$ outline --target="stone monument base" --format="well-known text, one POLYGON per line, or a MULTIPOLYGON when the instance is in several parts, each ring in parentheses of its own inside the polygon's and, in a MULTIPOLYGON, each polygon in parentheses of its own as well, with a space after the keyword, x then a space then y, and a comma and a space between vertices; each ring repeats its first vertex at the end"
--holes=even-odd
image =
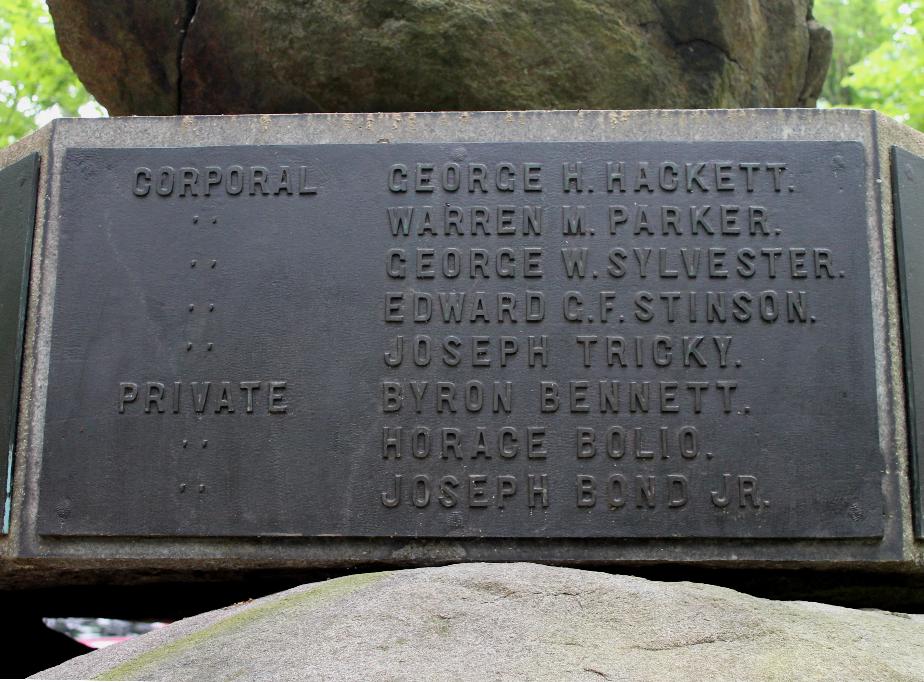
POLYGON ((474 564, 355 575, 308 585, 190 618, 124 643, 70 661, 34 676, 39 679, 335 679, 417 679, 642 680, 669 676, 673 679, 919 679, 924 665, 924 616, 856 610, 808 602, 776 602, 704 584, 655 582, 627 576, 521 563, 517 564, 474 564))

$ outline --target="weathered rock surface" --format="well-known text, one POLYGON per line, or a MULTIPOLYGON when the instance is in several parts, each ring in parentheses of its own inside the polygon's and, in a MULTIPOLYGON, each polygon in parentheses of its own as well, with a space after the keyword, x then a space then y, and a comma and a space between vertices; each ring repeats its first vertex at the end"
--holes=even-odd
POLYGON ((172 115, 177 113, 179 61, 181 41, 185 24, 186 0, 172 0, 113 2, 76 2, 64 0, 49 3, 55 17, 57 35, 63 54, 74 64, 81 81, 113 115, 126 114, 172 115))
POLYGON ((632 577, 528 564, 470 564, 354 576, 310 585, 191 618, 135 639, 73 660, 39 674, 37 678, 159 679, 348 680, 393 679, 436 680, 675 680, 732 679, 763 680, 819 679, 924 680, 924 622, 918 616, 862 611, 805 602, 778 602, 748 596, 728 589, 693 583, 660 583, 632 577))
POLYGON ((366 0, 263 0, 254 3, 237 0, 130 0, 112 3, 94 0, 48 0, 62 50, 88 88, 112 114, 259 113, 577 108, 596 109, 814 106, 830 60, 831 34, 811 18, 812 0, 392 0, 383 3, 366 0))

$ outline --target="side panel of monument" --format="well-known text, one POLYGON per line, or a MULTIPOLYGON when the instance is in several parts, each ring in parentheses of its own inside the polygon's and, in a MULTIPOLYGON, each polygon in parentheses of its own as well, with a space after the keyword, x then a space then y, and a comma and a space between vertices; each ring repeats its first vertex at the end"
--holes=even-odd
POLYGON ((39 156, 34 152, 0 171, 0 288, 0 453, 0 495, 3 505, 2 533, 8 532, 10 519, 10 502, 22 358, 28 287, 36 213, 39 156))
POLYGON ((891 151, 895 228, 898 262, 899 288, 901 296, 908 423, 909 458, 914 517, 915 538, 924 538, 924 413, 924 344, 921 340, 924 332, 924 220, 924 157, 916 155, 899 146, 893 146, 891 151))
POLYGON ((869 112, 764 111, 453 114, 146 119, 57 123, 48 150, 50 203, 35 247, 25 369, 18 447, 9 555, 84 560, 216 561, 224 566, 480 560, 783 562, 872 566, 913 560, 899 309, 884 134, 869 112))

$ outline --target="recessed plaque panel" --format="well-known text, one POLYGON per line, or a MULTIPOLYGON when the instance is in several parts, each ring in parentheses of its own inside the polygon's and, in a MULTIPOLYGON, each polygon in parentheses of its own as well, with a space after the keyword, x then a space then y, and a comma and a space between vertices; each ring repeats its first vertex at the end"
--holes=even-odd
POLYGON ((18 404, 23 336, 35 216, 39 161, 38 154, 32 154, 0 171, 0 456, 0 497, 4 502, 2 532, 7 533, 9 524, 9 510, 8 506, 16 432, 16 419, 18 404))
POLYGON ((335 145, 172 149, 71 149, 62 172, 57 278, 39 502, 39 532, 54 535, 222 536, 738 538, 871 538, 883 535, 882 456, 879 451, 863 147, 852 142, 545 143, 335 145))
POLYGON ((924 159, 897 147, 892 147, 892 162, 893 195, 901 294, 905 371, 909 420, 909 435, 914 511, 913 518, 916 537, 924 537, 924 437, 924 159))

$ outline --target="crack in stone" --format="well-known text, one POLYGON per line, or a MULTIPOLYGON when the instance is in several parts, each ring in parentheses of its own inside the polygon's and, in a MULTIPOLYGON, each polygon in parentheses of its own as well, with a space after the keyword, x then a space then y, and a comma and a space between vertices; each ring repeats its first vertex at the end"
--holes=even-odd
POLYGON ((690 641, 680 642, 666 642, 660 645, 656 644, 644 645, 637 645, 631 648, 646 651, 665 651, 693 647, 707 644, 724 643, 731 643, 741 641, 746 641, 751 638, 746 636, 742 637, 737 636, 731 637, 724 637, 718 635, 714 636, 705 636, 690 641))
POLYGON ((671 40, 675 40, 674 47, 679 48, 691 47, 695 45, 700 44, 712 49, 717 52, 729 62, 743 70, 742 65, 723 48, 715 43, 705 38, 696 38, 683 42, 678 42, 671 36, 671 40))
POLYGON ((660 0, 654 0, 655 7, 662 17, 662 22, 645 22, 648 23, 661 23, 665 34, 672 44, 673 49, 678 49, 686 47, 691 47, 697 44, 702 44, 716 51, 727 60, 742 70, 744 70, 743 66, 724 48, 708 39, 703 37, 698 37, 685 41, 681 41, 672 33, 668 27, 668 13, 663 6, 660 0))
POLYGON ((182 92, 183 86, 183 72, 182 65, 184 54, 186 41, 190 27, 194 20, 198 11, 200 0, 186 0, 186 12, 183 21, 183 25, 180 31, 179 42, 177 52, 177 70, 176 93, 177 98, 176 111, 177 114, 182 114, 183 102, 182 92))

